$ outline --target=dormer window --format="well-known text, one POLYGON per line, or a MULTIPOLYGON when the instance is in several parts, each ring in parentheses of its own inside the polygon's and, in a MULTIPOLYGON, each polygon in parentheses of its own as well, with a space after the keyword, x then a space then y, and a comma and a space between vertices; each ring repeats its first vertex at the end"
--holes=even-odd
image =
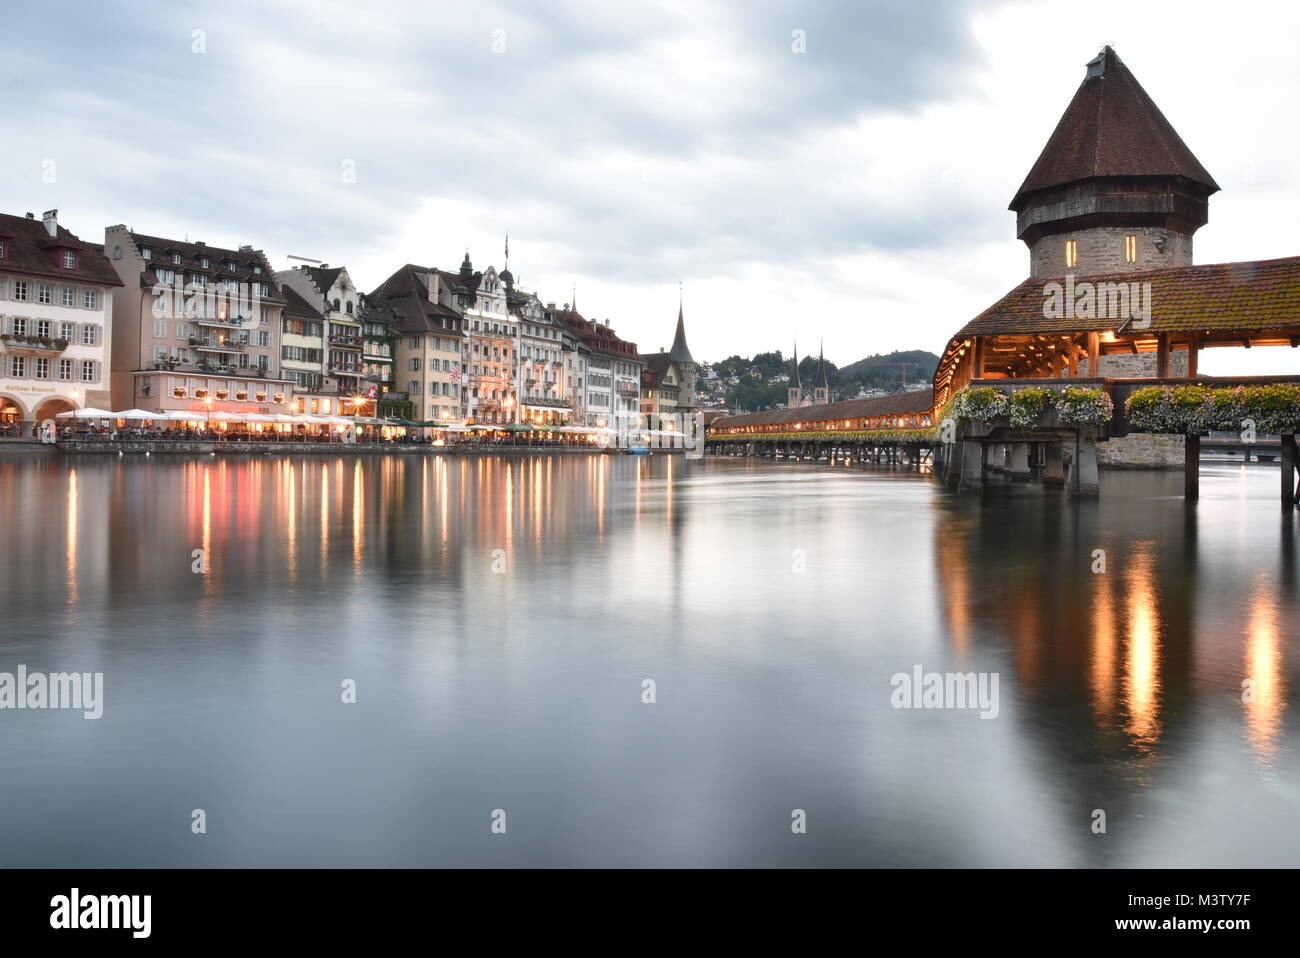
POLYGON ((263 272, 260 264, 253 264, 252 268, 252 272, 259 275, 263 272))
POLYGON ((210 261, 208 257, 204 256, 199 258, 198 262, 200 267, 205 269, 210 267, 210 261))
POLYGON ((4 239, 0 239, 0 259, 4 259, 6 252, 6 244, 4 239))
POLYGON ((152 249, 148 247, 141 247, 141 255, 144 260, 151 260, 153 255, 152 249))
POLYGON ((63 268, 71 270, 75 270, 77 266, 77 257, 75 252, 71 250, 63 250, 62 260, 63 268))
POLYGON ((173 252, 170 257, 172 264, 180 264, 182 260, 181 254, 177 252, 173 252))

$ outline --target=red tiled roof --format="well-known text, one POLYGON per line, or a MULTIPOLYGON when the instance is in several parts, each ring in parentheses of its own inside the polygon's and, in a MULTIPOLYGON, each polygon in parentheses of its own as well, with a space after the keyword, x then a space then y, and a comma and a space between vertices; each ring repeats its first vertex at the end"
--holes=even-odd
POLYGON ((4 239, 4 258, 0 260, 0 273, 54 278, 68 282, 78 281, 113 286, 123 285, 101 247, 86 243, 61 226, 57 227, 57 237, 50 237, 42 220, 0 213, 0 239, 4 239), (63 268, 55 258, 57 249, 77 250, 77 267, 71 270, 63 268))
POLYGON ((1217 192, 1218 186, 1111 47, 1107 47, 1089 66, 1089 71, 1009 207, 1017 211, 1025 194, 1094 177, 1182 176, 1217 192))
MULTIPOLYGON (((1096 288, 1103 284, 1150 283, 1151 324, 1144 332, 1253 332, 1263 330, 1300 330, 1300 256, 1279 259, 1203 265, 1075 277, 1075 288, 1086 281, 1096 288)), ((1030 334, 1057 335, 1084 332, 1130 332, 1131 320, 1125 317, 1077 318, 1050 318, 1044 314, 1048 283, 1065 284, 1065 277, 1027 279, 964 326, 950 342, 936 372, 936 382, 942 381, 961 341, 974 336, 1030 334)))

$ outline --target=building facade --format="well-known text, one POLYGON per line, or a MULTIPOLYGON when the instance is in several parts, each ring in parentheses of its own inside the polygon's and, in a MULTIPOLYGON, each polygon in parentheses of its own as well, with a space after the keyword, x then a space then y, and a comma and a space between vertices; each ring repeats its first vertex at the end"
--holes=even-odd
POLYGON ((113 292, 111 359, 111 390, 114 409, 127 409, 288 413, 293 381, 281 375, 280 342, 285 301, 265 253, 250 246, 228 249, 136 233, 121 225, 106 229, 104 250, 123 285, 113 292))
POLYGON ((98 245, 84 243, 58 223, 58 210, 49 210, 38 220, 33 216, 0 215, 0 423, 13 428, 24 423, 38 423, 75 408, 108 408, 113 401, 108 388, 114 290, 122 283, 98 245))
POLYGON ((366 297, 367 309, 390 314, 393 338, 393 374, 397 395, 404 395, 411 405, 410 418, 419 422, 433 421, 451 425, 464 423, 467 413, 465 379, 463 364, 465 320, 460 308, 464 295, 457 275, 435 269, 406 264, 366 297))
POLYGON ((683 310, 680 302, 672 349, 643 356, 644 370, 640 385, 640 412, 650 417, 650 428, 662 428, 664 421, 680 415, 691 415, 699 409, 697 389, 699 366, 695 361, 686 342, 683 310))

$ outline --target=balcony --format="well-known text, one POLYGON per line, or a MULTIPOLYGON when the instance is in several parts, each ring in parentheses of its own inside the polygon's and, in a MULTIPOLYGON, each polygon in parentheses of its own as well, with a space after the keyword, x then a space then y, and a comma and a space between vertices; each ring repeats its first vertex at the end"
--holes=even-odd
POLYGON ((361 364, 335 360, 331 360, 328 367, 331 372, 339 373, 347 375, 359 376, 362 372, 362 368, 361 364))
POLYGON ((61 353, 68 347, 69 343, 66 339, 43 336, 32 336, 17 334, 3 334, 0 338, 8 352, 16 354, 27 354, 44 355, 61 353))
POLYGON ((247 345, 240 341, 230 339, 208 338, 190 337, 189 345, 202 351, 219 352, 242 352, 247 345))
POLYGON ((330 345, 338 348, 353 349, 360 350, 363 346, 363 340, 361 337, 344 335, 329 335, 328 340, 330 345))
POLYGON ((243 322, 239 317, 225 318, 204 317, 194 317, 192 321, 204 326, 210 326, 222 328, 237 328, 241 327, 243 322))

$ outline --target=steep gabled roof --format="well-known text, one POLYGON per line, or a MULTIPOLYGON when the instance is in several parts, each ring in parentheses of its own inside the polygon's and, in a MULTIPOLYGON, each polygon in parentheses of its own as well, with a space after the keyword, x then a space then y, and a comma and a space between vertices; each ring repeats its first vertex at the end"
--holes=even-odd
POLYGON ((396 317, 394 327, 396 331, 404 333, 459 331, 458 324, 452 321, 463 319, 460 313, 442 304, 431 302, 428 297, 427 275, 434 271, 445 277, 454 276, 443 271, 431 270, 406 263, 365 298, 375 309, 390 309, 396 317))
POLYGON ((1217 192, 1218 186, 1112 48, 1108 46, 1089 64, 1085 78, 1009 207, 1019 212, 1026 194, 1094 177, 1183 177, 1217 192))

